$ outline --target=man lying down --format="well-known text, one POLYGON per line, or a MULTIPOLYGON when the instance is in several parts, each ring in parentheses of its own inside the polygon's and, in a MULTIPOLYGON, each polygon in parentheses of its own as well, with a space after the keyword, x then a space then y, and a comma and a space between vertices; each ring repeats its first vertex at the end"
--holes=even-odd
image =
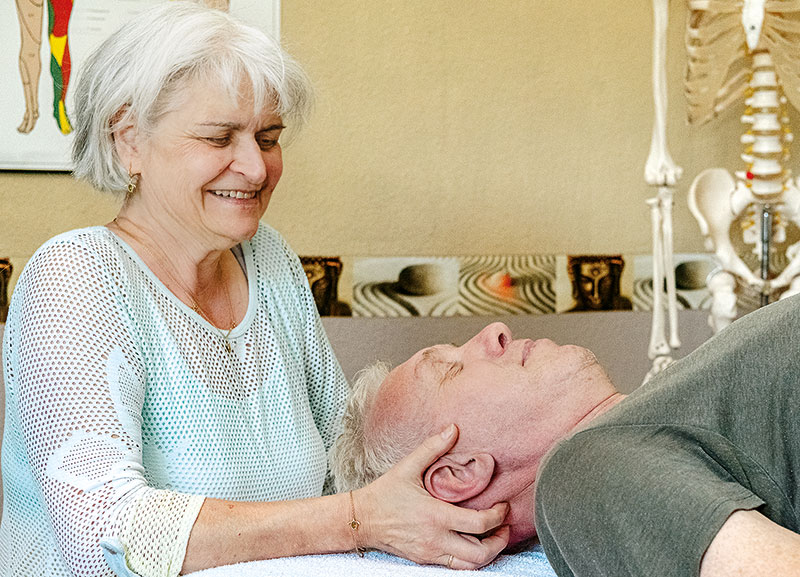
POLYGON ((358 378, 332 464, 341 491, 357 488, 376 478, 428 436, 454 422, 461 432, 453 449, 430 466, 423 478, 425 488, 437 498, 481 510, 503 500, 511 505, 507 518, 513 543, 537 535, 558 576, 661 576, 800 575, 800 300, 795 297, 770 305, 742 318, 627 397, 617 391, 590 351, 574 346, 558 346, 549 340, 515 340, 503 323, 491 324, 462 346, 441 345, 424 349, 390 372, 379 366, 371 367, 358 378))

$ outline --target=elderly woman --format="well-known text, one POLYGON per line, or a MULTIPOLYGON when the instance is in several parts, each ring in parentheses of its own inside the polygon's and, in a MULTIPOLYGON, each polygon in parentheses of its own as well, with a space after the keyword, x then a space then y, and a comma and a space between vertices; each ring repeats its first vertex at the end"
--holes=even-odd
POLYGON ((0 576, 109 575, 171 576, 217 565, 269 557, 378 548, 421 562, 473 569, 490 561, 507 544, 504 503, 479 513, 436 501, 421 489, 422 471, 455 442, 455 427, 430 439, 400 465, 367 487, 350 493, 322 496, 327 470, 326 452, 339 432, 347 386, 321 326, 301 265, 280 235, 260 222, 282 171, 280 137, 285 125, 297 126, 306 114, 311 95, 303 72, 272 40, 220 12, 181 2, 164 2, 140 15, 103 44, 87 61, 76 90, 75 174, 100 189, 125 195, 122 207, 111 224, 62 233, 39 249, 23 272, 13 296, 5 340, 8 415, 4 445, 5 506, 0 534, 0 576))

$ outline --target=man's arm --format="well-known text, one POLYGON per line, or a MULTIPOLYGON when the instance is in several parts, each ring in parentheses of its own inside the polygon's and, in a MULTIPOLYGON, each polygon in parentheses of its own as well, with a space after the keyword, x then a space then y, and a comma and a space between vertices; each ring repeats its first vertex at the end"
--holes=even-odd
POLYGON ((700 577, 757 577, 768 575, 775 577, 790 577, 800 575, 800 534, 795 533, 775 523, 757 511, 753 510, 737 510, 727 519, 703 556, 700 568, 700 577))

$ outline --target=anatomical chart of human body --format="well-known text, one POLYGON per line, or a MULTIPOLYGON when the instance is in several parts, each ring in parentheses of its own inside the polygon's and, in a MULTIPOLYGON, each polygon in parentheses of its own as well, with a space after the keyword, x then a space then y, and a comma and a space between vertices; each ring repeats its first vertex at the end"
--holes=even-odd
MULTIPOLYGON (((81 64, 92 50, 128 20, 147 7, 166 0, 8 0, 0 3, 0 76, 3 80, 0 96, 0 169, 37 170, 71 170, 70 150, 72 135, 72 86, 79 73, 81 64)), ((277 37, 279 32, 279 0, 205 0, 206 5, 225 10, 277 37)))

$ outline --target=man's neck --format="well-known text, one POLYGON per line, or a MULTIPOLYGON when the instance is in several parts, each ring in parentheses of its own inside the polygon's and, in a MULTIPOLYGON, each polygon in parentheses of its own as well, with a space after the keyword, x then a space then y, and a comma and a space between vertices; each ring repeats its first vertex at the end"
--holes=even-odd
POLYGON ((614 392, 600 402, 578 421, 570 433, 572 433, 582 429, 590 423, 593 419, 606 412, 618 403, 626 398, 627 395, 618 392, 614 392))

